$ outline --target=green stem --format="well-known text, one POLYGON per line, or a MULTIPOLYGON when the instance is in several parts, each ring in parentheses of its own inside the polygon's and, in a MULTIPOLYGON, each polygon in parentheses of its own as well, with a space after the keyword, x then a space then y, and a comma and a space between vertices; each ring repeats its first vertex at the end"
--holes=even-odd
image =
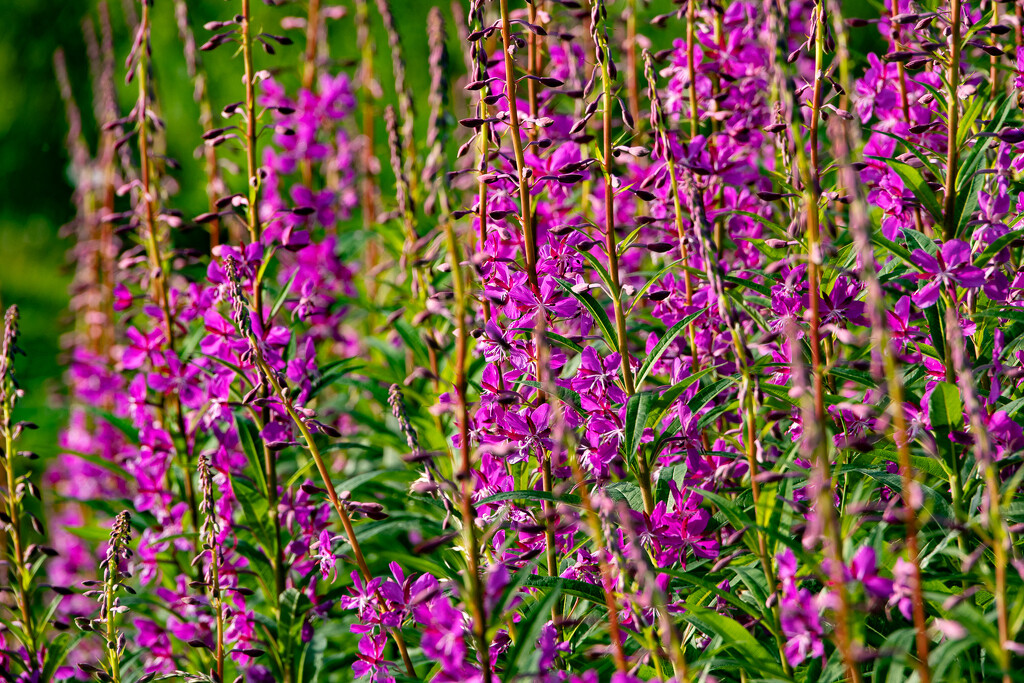
MULTIPOLYGON (((510 119, 509 124, 515 158, 521 208, 520 212, 524 235, 527 274, 531 287, 538 297, 540 293, 537 269, 537 244, 526 165, 522 143, 516 91, 515 66, 511 50, 512 46, 508 5, 508 0, 500 0, 502 43, 504 47, 506 90, 510 119)), ((546 563, 549 576, 554 577, 558 576, 558 563, 556 553, 556 542, 552 520, 554 511, 545 503, 542 507, 545 515, 546 563)), ((534 339, 537 381, 543 383, 547 373, 541 359, 541 348, 546 322, 541 311, 538 316, 534 339)), ((550 459, 546 453, 537 452, 542 465, 542 488, 547 493, 551 493, 550 459)), ((536 67, 535 62, 531 59, 530 68, 536 67)), ((536 106, 535 101, 531 101, 531 108, 536 106)))
MULTIPOLYGON (((445 226, 455 299, 454 313, 457 327, 455 375, 455 388, 458 400, 457 417, 460 440, 461 462, 458 475, 461 485, 461 508, 468 566, 470 601, 484 683, 490 683, 492 676, 490 661, 490 644, 483 588, 480 575, 479 548, 475 525, 476 514, 472 499, 475 480, 472 475, 469 424, 469 413, 466 393, 468 389, 466 371, 468 348, 467 303, 466 282, 461 267, 461 253, 451 221, 446 221, 445 226)), ((553 546, 548 544, 549 552, 553 551, 553 546)))
POLYGON ((602 133, 603 146, 602 157, 602 167, 604 182, 605 244, 612 291, 610 292, 613 302, 618 343, 624 387, 627 395, 631 396, 636 393, 632 368, 629 361, 627 329, 621 298, 623 293, 620 281, 617 238, 615 228, 614 201, 614 191, 612 173, 612 118, 613 104, 611 78, 608 66, 608 46, 605 32, 595 32, 599 50, 604 56, 600 63, 603 92, 602 133))
POLYGON ((515 66, 511 50, 512 46, 508 5, 508 0, 500 0, 502 42, 505 65, 506 95, 510 118, 509 124, 515 158, 521 208, 521 220, 524 234, 527 274, 532 288, 539 293, 537 270, 537 249, 531 204, 530 189, 526 174, 527 169, 523 149, 517 99, 517 90, 515 74, 515 66))
MULTIPOLYGON (((819 157, 819 123, 821 114, 824 71, 825 11, 823 2, 819 2, 814 9, 814 43, 815 75, 812 94, 809 139, 809 163, 804 158, 801 144, 796 145, 798 163, 804 172, 804 195, 807 226, 808 254, 808 281, 810 304, 809 340, 811 349, 813 377, 814 453, 819 482, 817 513, 822 516, 828 550, 831 556, 831 576, 839 599, 836 628, 836 640, 850 679, 854 683, 861 683, 860 667, 855 658, 849 632, 849 598, 843 573, 842 536, 832 498, 832 477, 828 449, 826 424, 824 372, 820 323, 821 273, 822 257, 819 217, 821 171, 819 157)), ((799 125, 794 123, 794 139, 799 140, 799 125)))
MULTIPOLYGON (((26 566, 21 528, 21 517, 13 461, 15 454, 13 436, 10 427, 13 409, 11 403, 6 400, 3 409, 3 420, 1 424, 4 434, 4 450, 2 456, 4 460, 7 491, 8 512, 10 519, 10 534, 13 544, 12 562, 13 566, 8 568, 8 572, 16 577, 16 581, 12 580, 11 585, 16 586, 15 598, 22 616, 23 626, 27 641, 26 645, 29 652, 29 659, 33 672, 36 666, 38 647, 36 640, 34 621, 32 617, 27 591, 29 587, 28 570, 26 566)), ((13 386, 10 391, 3 392, 8 396, 13 396, 13 386)), ((0 382, 8 382, 8 377, 0 377, 0 382)))
POLYGON ((949 41, 949 56, 948 73, 949 91, 947 107, 947 142, 943 237, 946 241, 955 237, 957 227, 955 214, 958 165, 959 83, 961 47, 961 0, 950 0, 950 19, 951 31, 949 41))

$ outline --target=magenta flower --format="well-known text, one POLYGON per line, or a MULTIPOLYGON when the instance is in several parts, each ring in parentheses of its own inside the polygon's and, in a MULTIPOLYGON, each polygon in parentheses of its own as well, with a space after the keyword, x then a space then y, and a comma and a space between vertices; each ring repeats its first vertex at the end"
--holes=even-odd
POLYGON ((388 667, 394 663, 384 659, 384 652, 387 642, 387 636, 383 634, 373 634, 367 633, 361 638, 358 646, 357 661, 353 663, 352 668, 353 674, 358 678, 367 677, 371 683, 395 683, 395 678, 388 674, 388 667))
POLYGON ((858 550, 852 559, 848 572, 849 577, 861 582, 867 592, 874 597, 887 599, 893 594, 893 581, 877 575, 877 559, 874 549, 869 546, 864 546, 858 550))
POLYGON ((960 240, 951 240, 943 244, 939 252, 934 256, 919 248, 912 253, 913 262, 924 272, 917 275, 919 279, 929 282, 911 297, 918 308, 928 308, 936 303, 943 287, 952 290, 955 284, 967 288, 981 288, 985 283, 985 275, 981 269, 971 265, 971 250, 968 244, 960 240))
POLYGON ((317 559, 320 572, 323 579, 333 582, 337 575, 337 571, 336 567, 337 559, 333 551, 333 542, 330 534, 325 528, 320 534, 318 538, 318 551, 317 559))
POLYGON ((140 332, 136 327, 129 327, 125 333, 131 342, 125 349, 121 358, 122 366, 126 369, 133 369, 140 368, 148 362, 151 366, 157 366, 163 363, 162 349, 164 342, 163 332, 159 329, 154 329, 147 333, 140 332))
POLYGON ((912 606, 914 575, 914 565, 902 558, 898 558, 893 569, 894 580, 892 593, 888 601, 888 607, 896 606, 905 619, 912 620, 912 606))

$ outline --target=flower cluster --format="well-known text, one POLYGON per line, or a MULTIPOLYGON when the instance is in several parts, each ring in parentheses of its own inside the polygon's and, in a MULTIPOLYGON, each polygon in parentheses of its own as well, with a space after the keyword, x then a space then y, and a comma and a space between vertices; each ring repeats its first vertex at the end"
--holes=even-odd
MULTIPOLYGON (((94 55, 101 127, 96 150, 72 135, 76 195, 74 328, 67 336, 69 419, 45 472, 52 561, 31 565, 46 531, 20 502, 32 481, 12 469, 14 324, 0 352, 0 401, 7 473, 5 529, 18 628, 2 632, 1 664, 29 679, 284 681, 598 681, 1013 679, 1021 648, 1014 598, 1024 584, 1019 528, 1024 289, 1019 224, 1024 211, 1019 17, 997 2, 981 11, 957 0, 928 10, 895 0, 877 17, 849 17, 836 1, 679 3, 662 16, 635 0, 456 4, 453 29, 436 6, 427 15, 429 87, 418 93, 390 1, 355 0, 350 13, 311 1, 304 16, 274 16, 287 35, 264 33, 246 1, 239 14, 206 24, 197 48, 188 3, 178 0, 178 19, 199 113, 209 206, 191 207, 168 156, 180 134, 160 120, 150 35, 163 31, 142 1, 125 62, 138 99, 125 115, 111 96, 116 42, 107 21, 94 55), (200 55, 242 75, 212 90, 200 55), (73 620, 84 634, 81 647, 46 637, 73 620), (354 64, 330 58, 343 31, 354 64), (48 589, 59 595, 45 618, 35 618, 48 589), (859 57, 851 41, 885 49, 859 57), (457 35, 465 60, 449 58, 457 35), (393 57, 382 72, 377 50, 393 57)), ((61 60, 57 60, 73 131, 79 117, 61 60)))

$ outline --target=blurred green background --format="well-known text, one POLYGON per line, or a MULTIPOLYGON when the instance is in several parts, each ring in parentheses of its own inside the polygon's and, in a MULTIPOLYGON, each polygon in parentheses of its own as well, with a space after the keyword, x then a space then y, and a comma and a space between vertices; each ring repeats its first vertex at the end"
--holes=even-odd
MULTIPOLYGON (((56 451, 57 433, 66 416, 60 402, 62 369, 60 337, 67 328, 67 290, 73 266, 65 261, 67 242, 58 236, 59 228, 74 217, 65 140, 67 128, 64 110, 53 74, 53 54, 63 47, 87 138, 92 146, 96 139, 88 64, 82 26, 86 18, 97 19, 97 0, 4 0, 0 15, 0 82, 5 85, 0 101, 0 263, 0 305, 18 304, 22 310, 22 346, 29 354, 16 365, 27 394, 20 417, 37 422, 42 429, 28 435, 25 446, 47 457, 56 451)), ((167 125, 168 154, 183 163, 175 176, 182 187, 172 204, 192 216, 206 209, 202 166, 192 158, 201 133, 171 0, 155 0, 153 11, 153 47, 158 105, 167 125)), ((431 5, 441 6, 447 19, 452 69, 464 70, 457 28, 452 21, 451 0, 391 0, 406 56, 409 82, 416 98, 418 130, 426 128, 426 94, 428 90, 426 17, 431 5)), ((254 22, 265 31, 292 36, 296 45, 278 48, 276 57, 259 52, 256 67, 269 69, 294 88, 304 46, 303 32, 281 30, 281 18, 306 15, 304 2, 271 8, 253 0, 254 22)), ((241 63, 229 46, 202 55, 211 76, 211 97, 215 109, 242 98, 241 63)), ((122 112, 127 112, 137 93, 124 86, 123 64, 131 42, 124 11, 138 12, 139 0, 109 0, 114 34, 122 112)), ((330 54, 343 69, 358 56, 350 1, 334 3, 349 6, 348 17, 329 22, 330 54)), ((197 42, 203 43, 211 33, 201 27, 206 21, 229 19, 238 9, 238 3, 221 0, 188 0, 197 42)), ((391 58, 382 24, 370 0, 377 74, 388 102, 394 100, 391 58)), ((666 29, 651 29, 644 19, 672 8, 671 0, 655 0, 643 7, 640 28, 660 50, 682 35, 683 23, 670 20, 666 29)), ((855 58, 869 50, 885 50, 875 29, 854 31, 851 43, 855 58)), ((872 0, 844 1, 841 5, 846 16, 877 17, 882 6, 872 0)), ((614 13, 626 6, 624 0, 609 2, 614 13)), ((379 121, 378 141, 383 140, 383 121, 379 121)), ((524 4, 513 0, 513 9, 524 4)))
MULTIPOLYGON (((67 129, 65 113, 54 76, 53 57, 57 48, 63 48, 88 143, 94 146, 96 139, 89 68, 82 26, 87 18, 98 21, 97 0, 5 0, 0 11, 0 80, 5 86, 0 102, 0 256, 0 307, 18 303, 22 314, 22 346, 29 355, 17 362, 18 379, 27 391, 18 415, 39 424, 41 429, 25 436, 26 445, 46 458, 57 450, 57 434, 67 415, 61 403, 63 364, 61 336, 69 327, 67 290, 74 269, 64 256, 69 242, 59 236, 60 228, 75 216, 65 140, 67 129)), ((181 188, 172 202, 190 216, 206 209, 205 187, 200 164, 192 157, 202 135, 171 0, 156 0, 153 9, 153 48, 158 106, 167 126, 168 154, 183 165, 175 176, 181 188)), ((409 81, 421 107, 428 89, 426 15, 435 3, 445 10, 452 50, 458 40, 448 1, 398 0, 391 2, 407 56, 409 81)), ((302 30, 283 31, 279 22, 285 17, 306 15, 304 2, 269 8, 257 0, 252 3, 255 25, 263 31, 291 36, 294 46, 278 48, 275 56, 257 52, 256 68, 269 69, 292 87, 297 86, 297 70, 305 47, 302 30)), ((216 110, 243 97, 240 62, 229 45, 202 56, 210 73, 212 102, 216 110)), ((121 111, 127 113, 137 93, 135 84, 124 86, 124 60, 131 43, 125 11, 138 12, 138 0, 109 0, 115 43, 121 111)), ((238 11, 238 3, 219 0, 188 0, 196 41, 201 44, 212 34, 201 27, 207 21, 228 19, 238 11)), ((332 56, 343 69, 358 56, 351 9, 346 17, 328 24, 332 56)), ((387 99, 393 99, 390 54, 379 17, 371 10, 377 47, 376 68, 387 99)), ((462 60, 453 52, 453 68, 462 70, 462 60)))

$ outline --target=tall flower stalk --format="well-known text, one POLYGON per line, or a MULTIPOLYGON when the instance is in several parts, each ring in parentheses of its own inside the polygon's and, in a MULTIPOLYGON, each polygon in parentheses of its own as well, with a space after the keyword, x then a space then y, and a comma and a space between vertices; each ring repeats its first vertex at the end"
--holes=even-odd
POLYGON ((972 369, 965 355, 965 347, 957 313, 951 308, 947 308, 945 314, 948 350, 957 371, 957 377, 965 411, 974 437, 975 460, 984 488, 981 512, 987 528, 984 535, 993 555, 993 593, 998 637, 997 659, 1001 672, 1002 683, 1011 683, 1012 650, 1008 647, 1013 641, 1010 628, 1007 570, 1014 543, 1013 535, 1003 517, 1004 498, 998 467, 993 456, 984 413, 979 401, 972 369))
POLYGON ((19 311, 17 306, 10 306, 4 316, 3 336, 0 342, 0 435, 3 439, 3 448, 0 457, 3 461, 5 490, 4 495, 5 511, 4 528, 8 561, 5 570, 5 577, 12 590, 21 621, 22 643, 27 652, 28 671, 37 669, 37 654, 40 648, 39 636, 36 632, 35 616, 32 612, 33 580, 24 535, 25 512, 23 502, 27 487, 23 478, 15 469, 15 459, 20 455, 15 449, 15 438, 29 425, 14 422, 14 407, 23 392, 14 377, 14 360, 16 355, 24 352, 18 347, 19 327, 19 311))
MULTIPOLYGON (((515 166, 520 204, 519 220, 523 230, 526 271, 529 285, 536 297, 541 293, 538 275, 538 247, 531 196, 532 190, 530 179, 532 172, 526 165, 517 97, 517 79, 515 75, 514 46, 507 0, 500 0, 502 44, 504 48, 505 90, 509 119, 508 125, 515 158, 515 166)), ((545 532, 545 550, 549 577, 557 576, 558 570, 553 526, 554 522, 551 505, 543 504, 545 532)), ((537 379, 543 386, 548 370, 542 362, 540 349, 546 325, 543 310, 538 310, 534 330, 534 362, 537 379)), ((537 456, 541 461, 542 473, 542 489, 549 494, 552 490, 551 465, 547 454, 538 451, 537 456)), ((537 120, 531 120, 531 130, 537 127, 537 120)))
POLYGON ((518 108, 514 55, 515 47, 512 40, 508 4, 508 0, 499 0, 501 16, 501 32, 505 71, 505 92, 508 106, 510 135, 515 157, 516 178, 520 203, 520 220, 524 238, 526 271, 532 288, 538 291, 537 266, 537 249, 536 234, 533 222, 533 210, 531 204, 531 189, 523 149, 520 118, 518 108))
POLYGON ((943 215, 943 239, 948 240, 953 239, 957 232, 956 200, 959 159, 960 80, 961 58, 961 31, 962 9, 960 0, 950 0, 948 7, 949 33, 947 51, 948 58, 946 80, 948 84, 946 117, 947 133, 943 215))
POLYGON ((824 0, 817 0, 812 13, 812 32, 814 56, 814 78, 810 103, 809 154, 805 160, 801 147, 798 125, 794 124, 798 163, 803 175, 804 211, 806 215, 807 277, 809 300, 809 342, 811 353, 813 412, 806 414, 804 422, 808 429, 804 437, 809 443, 808 452, 813 454, 816 480, 816 514, 820 519, 819 523, 830 558, 830 577, 838 594, 837 601, 836 638, 849 678, 856 683, 861 680, 860 667, 851 641, 849 601, 843 569, 843 543, 832 494, 833 480, 826 429, 825 392, 825 361, 821 331, 821 302, 822 296, 821 273, 824 255, 822 245, 820 225, 822 168, 819 153, 819 124, 822 109, 825 66, 825 45, 827 26, 824 0))
POLYGON ((215 665, 216 679, 223 681, 225 674, 225 645, 224 638, 225 624, 224 609, 221 585, 221 557, 220 542, 221 526, 217 517, 215 492, 213 478, 209 463, 205 455, 200 455, 198 462, 199 487, 201 495, 200 511, 203 516, 201 534, 203 551, 209 553, 209 561, 206 565, 206 573, 204 580, 209 590, 211 605, 215 614, 215 665))
MULTIPOLYGON (((626 394, 631 396, 636 392, 633 371, 629 361, 628 342, 625 314, 623 309, 618 250, 618 238, 616 233, 615 198, 614 178, 612 170, 613 156, 613 138, 612 121, 614 102, 612 91, 614 64, 611 60, 606 24, 607 20, 607 9, 603 0, 597 0, 593 5, 591 23, 595 48, 595 60, 600 70, 602 93, 602 150, 601 159, 604 182, 604 204, 605 244, 614 313, 618 347, 621 358, 621 371, 626 394)), ((649 474, 641 473, 642 478, 648 482, 644 489, 649 488, 649 474)))

